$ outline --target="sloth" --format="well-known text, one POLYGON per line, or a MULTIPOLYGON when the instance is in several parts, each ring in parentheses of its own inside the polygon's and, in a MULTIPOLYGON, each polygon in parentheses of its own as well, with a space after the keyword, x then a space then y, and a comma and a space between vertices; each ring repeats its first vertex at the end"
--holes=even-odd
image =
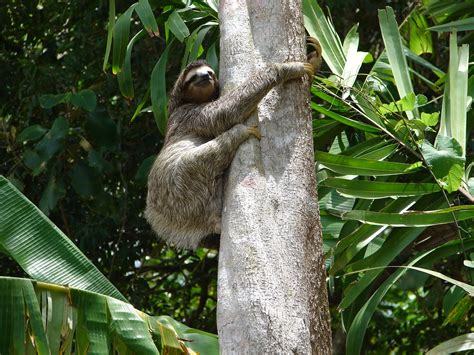
POLYGON ((196 249, 207 235, 220 234, 225 179, 224 175, 240 145, 252 137, 260 140, 261 136, 256 126, 248 126, 243 124, 266 94, 274 87, 289 80, 300 78, 306 75, 312 76, 321 66, 321 48, 317 40, 309 38, 307 43, 316 50, 308 55, 308 62, 294 62, 270 64, 224 95, 220 95, 219 83, 213 70, 205 61, 201 60, 189 64, 179 76, 170 94, 168 105, 169 118, 164 144, 151 169, 148 180, 148 190, 145 217, 159 237, 177 248, 196 249))

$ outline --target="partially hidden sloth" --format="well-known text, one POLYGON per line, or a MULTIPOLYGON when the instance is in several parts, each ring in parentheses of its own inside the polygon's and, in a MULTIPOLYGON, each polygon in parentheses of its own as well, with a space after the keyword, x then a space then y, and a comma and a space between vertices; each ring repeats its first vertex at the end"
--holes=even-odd
POLYGON ((214 72, 206 62, 201 60, 189 64, 179 76, 170 94, 168 105, 169 119, 163 148, 157 157, 149 174, 147 202, 145 216, 155 232, 169 244, 179 248, 196 249, 205 237, 214 234, 220 234, 224 187, 224 172, 229 166, 239 146, 250 137, 261 138, 257 127, 243 124, 255 109, 264 96, 274 87, 286 81, 314 74, 321 66, 321 48, 319 42, 309 37, 307 43, 316 50, 308 54, 308 63, 296 62, 270 64, 224 95, 220 95, 219 84, 214 72))

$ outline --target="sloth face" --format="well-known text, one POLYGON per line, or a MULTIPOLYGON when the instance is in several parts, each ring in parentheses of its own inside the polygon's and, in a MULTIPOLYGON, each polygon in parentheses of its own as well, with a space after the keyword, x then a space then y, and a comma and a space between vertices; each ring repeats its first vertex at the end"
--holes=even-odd
POLYGON ((202 103, 211 101, 217 98, 218 92, 218 82, 214 72, 208 65, 202 65, 189 70, 184 79, 184 97, 186 98, 186 102, 197 103, 202 103))

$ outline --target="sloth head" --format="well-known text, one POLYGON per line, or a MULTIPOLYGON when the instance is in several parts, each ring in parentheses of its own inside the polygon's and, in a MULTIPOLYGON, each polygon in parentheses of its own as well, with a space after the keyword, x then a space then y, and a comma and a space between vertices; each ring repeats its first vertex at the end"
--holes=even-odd
POLYGON ((199 104, 212 101, 218 98, 219 94, 219 83, 212 68, 203 59, 189 64, 180 75, 170 95, 168 110, 170 114, 178 107, 184 104, 191 103, 199 104))

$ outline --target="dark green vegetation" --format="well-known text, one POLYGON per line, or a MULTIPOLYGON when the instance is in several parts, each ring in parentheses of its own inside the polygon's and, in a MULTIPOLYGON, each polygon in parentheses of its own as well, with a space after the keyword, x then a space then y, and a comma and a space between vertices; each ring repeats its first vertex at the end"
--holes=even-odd
MULTIPOLYGON (((337 348, 346 341, 341 324, 348 333, 348 352, 356 353, 361 346, 367 353, 381 354, 391 350, 412 354, 430 349, 443 341, 474 331, 472 291, 473 277, 472 183, 469 176, 473 153, 472 110, 465 114, 469 98, 474 96, 474 76, 464 63, 472 62, 474 2, 430 0, 418 5, 403 0, 393 5, 406 51, 402 53, 396 24, 389 9, 376 13, 387 5, 386 1, 324 2, 334 16, 334 28, 344 42, 343 46, 314 3, 305 0, 306 26, 310 34, 320 39, 325 53, 325 66, 313 86, 314 130, 316 158, 321 164, 319 173, 322 222, 328 258, 330 297, 337 348), (424 268, 425 272, 389 267, 401 265, 424 268), (430 31, 426 28, 455 21, 464 21, 430 31), (447 33, 453 26, 459 30, 457 36, 447 33), (454 286, 446 276, 463 283, 454 286), (400 214, 407 209, 421 213, 400 214), (458 48, 469 43, 472 50, 458 48), (374 268, 365 272, 349 273, 374 268)), ((10 1, 0 9, 0 172, 34 202, 88 257, 135 307, 153 315, 168 315, 195 328, 215 332, 217 253, 203 249, 195 253, 176 253, 156 240, 142 216, 145 200, 147 170, 160 147, 166 116, 164 93, 185 63, 202 56, 216 66, 218 53, 217 15, 212 1, 193 1, 194 9, 185 8, 181 1, 149 2, 156 18, 156 26, 142 0, 128 13, 131 3, 117 2, 116 14, 125 14, 110 33, 114 38, 105 72, 101 69, 107 45, 108 2, 63 2, 45 1, 38 3, 10 1), (159 29, 160 37, 147 35, 159 29), (128 14, 133 18, 128 34, 128 14)), ((26 276, 22 271, 7 253, 0 253, 0 270, 4 276, 26 276)))

